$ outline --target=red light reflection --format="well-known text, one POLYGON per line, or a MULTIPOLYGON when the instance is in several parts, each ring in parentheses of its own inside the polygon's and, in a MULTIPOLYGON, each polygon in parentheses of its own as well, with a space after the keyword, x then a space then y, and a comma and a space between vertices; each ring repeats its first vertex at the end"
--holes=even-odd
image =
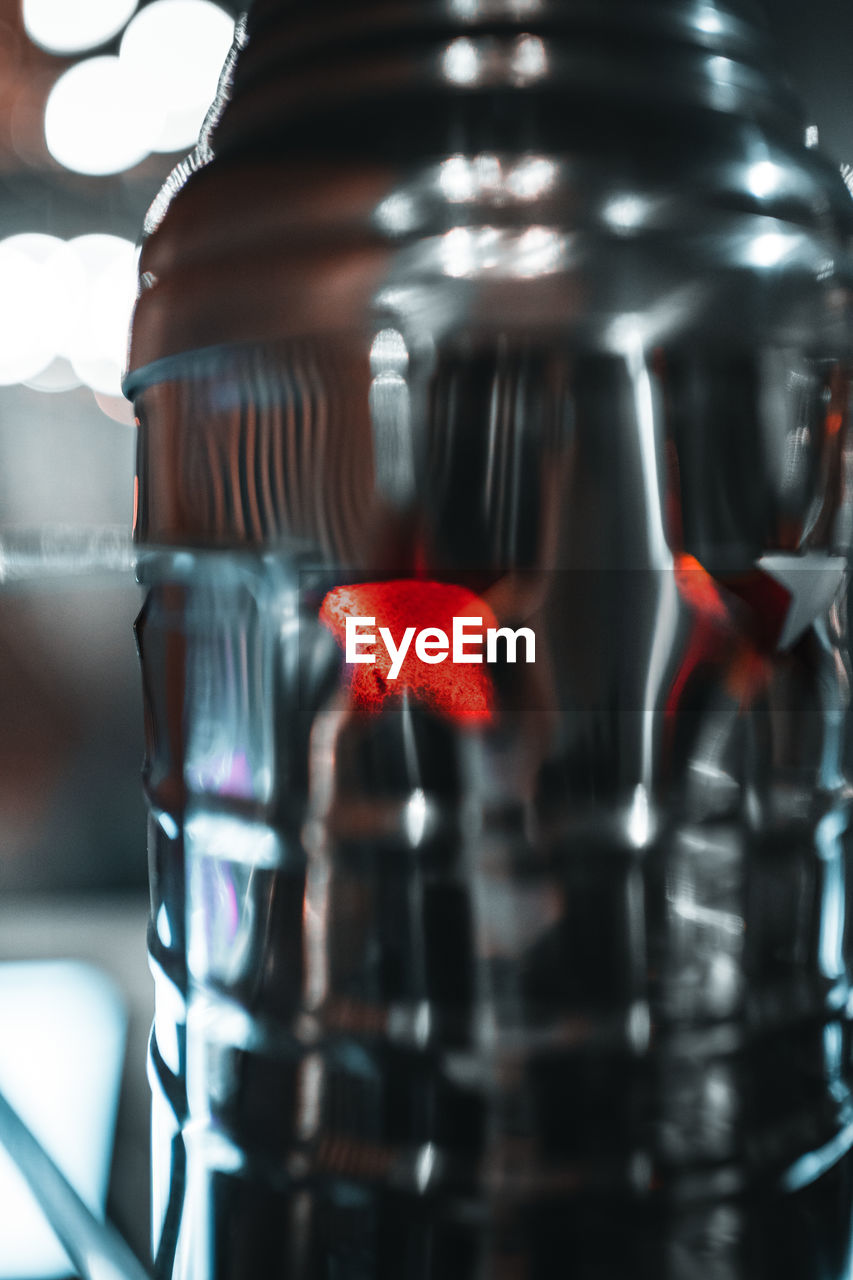
MULTIPOLYGON (((482 619, 482 631, 499 626, 491 607, 467 588, 456 585, 418 580, 401 580, 336 587, 325 596, 319 617, 344 650, 347 617, 374 618, 377 641, 372 651, 376 662, 347 665, 352 698, 360 710, 375 715, 388 700, 408 694, 438 714, 459 724, 484 725, 494 719, 494 688, 486 663, 453 662, 451 651, 441 663, 427 664, 417 656, 413 639, 395 680, 390 679, 392 659, 378 633, 381 627, 387 628, 398 645, 407 628, 415 627, 416 633, 428 628, 440 629, 451 639, 454 618, 482 619)), ((469 642, 468 653, 475 653, 477 648, 469 642)))

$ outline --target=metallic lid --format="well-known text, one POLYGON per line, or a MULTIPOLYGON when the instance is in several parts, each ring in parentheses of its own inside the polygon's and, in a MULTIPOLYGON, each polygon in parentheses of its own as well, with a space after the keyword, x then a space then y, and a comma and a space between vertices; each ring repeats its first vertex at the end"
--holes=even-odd
POLYGON ((201 348, 357 330, 408 248, 472 225, 514 231, 536 224, 569 233, 608 229, 616 201, 639 198, 647 208, 646 230, 692 227, 713 237, 720 210, 762 213, 816 229, 848 217, 849 201, 839 177, 803 144, 803 122, 768 49, 767 32, 752 6, 740 0, 371 0, 356 5, 330 0, 307 6, 282 0, 258 0, 238 31, 207 126, 196 151, 175 170, 149 213, 140 265, 140 294, 133 325, 126 390, 133 395, 152 363, 201 348), (473 177, 462 196, 448 181, 448 164, 476 171, 479 157, 503 178, 491 182, 473 177), (537 186, 536 167, 552 179, 537 186))

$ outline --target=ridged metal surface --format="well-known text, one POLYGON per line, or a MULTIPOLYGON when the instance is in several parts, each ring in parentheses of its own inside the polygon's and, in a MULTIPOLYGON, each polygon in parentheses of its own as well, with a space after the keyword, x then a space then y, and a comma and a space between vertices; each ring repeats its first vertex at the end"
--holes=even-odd
POLYGON ((148 711, 146 783, 152 814, 153 957, 160 990, 151 1067, 163 1137, 159 1182, 160 1275, 207 1280, 284 1271, 295 1278, 551 1277, 557 1265, 582 1278, 842 1280, 850 1247, 850 947, 844 725, 850 691, 842 579, 849 538, 847 195, 814 154, 798 148, 741 6, 634 5, 637 21, 654 23, 669 106, 619 91, 588 122, 533 110, 537 68, 570 96, 580 83, 561 61, 563 23, 592 21, 588 5, 363 6, 364 36, 393 19, 392 53, 407 21, 445 31, 428 93, 449 132, 442 152, 426 122, 403 156, 368 132, 358 160, 343 161, 332 130, 299 101, 310 149, 283 123, 273 152, 253 148, 252 120, 274 120, 263 71, 279 20, 295 51, 331 41, 352 6, 259 8, 230 105, 196 164, 181 172, 150 224, 128 376, 140 421, 138 538, 148 596, 138 627, 148 711), (494 726, 461 729, 407 697, 366 718, 351 702, 319 605, 335 585, 398 578, 454 582, 480 595, 502 622, 536 628, 537 663, 496 668, 494 726), (702 63, 718 93, 679 96, 681 67, 708 57, 714 19, 744 68, 702 63), (501 22, 514 31, 480 33, 497 44, 450 53, 460 27, 501 22), (753 77, 759 97, 730 92, 753 77))

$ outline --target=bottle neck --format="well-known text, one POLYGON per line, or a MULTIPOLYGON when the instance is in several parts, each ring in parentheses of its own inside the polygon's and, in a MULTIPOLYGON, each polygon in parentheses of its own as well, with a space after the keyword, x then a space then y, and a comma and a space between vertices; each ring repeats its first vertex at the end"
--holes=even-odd
POLYGON ((237 61, 227 107, 210 138, 218 154, 273 144, 283 150, 325 150, 338 144, 347 154, 408 151, 412 154, 458 150, 472 137, 477 146, 490 145, 482 130, 496 129, 507 144, 524 147, 532 130, 539 146, 552 133, 555 145, 578 128, 635 132, 656 127, 660 120, 699 113, 753 120, 779 134, 802 137, 800 112, 776 66, 768 33, 757 9, 745 0, 362 0, 315 0, 311 6, 286 0, 256 0, 246 20, 246 45, 237 61))

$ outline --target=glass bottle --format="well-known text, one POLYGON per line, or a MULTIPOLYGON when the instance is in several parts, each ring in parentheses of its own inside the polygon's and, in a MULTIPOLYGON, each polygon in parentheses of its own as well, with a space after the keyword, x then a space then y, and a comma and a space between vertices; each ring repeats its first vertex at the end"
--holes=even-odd
POLYGON ((843 585, 848 538, 849 199, 838 175, 803 143, 803 122, 768 54, 762 23, 746 0, 393 0, 303 5, 257 0, 241 29, 198 152, 175 173, 148 218, 127 383, 140 422, 136 531, 147 598, 137 626, 145 690, 156 1018, 150 1059, 155 1101, 157 1275, 192 1280, 285 1273, 295 1280, 542 1280, 564 1270, 578 1280, 841 1280, 849 1268, 851 1211, 850 1003, 844 726, 849 684, 843 585), (346 611, 390 628, 475 616, 535 636, 535 660, 426 663, 393 685, 388 670, 343 661, 346 611))

